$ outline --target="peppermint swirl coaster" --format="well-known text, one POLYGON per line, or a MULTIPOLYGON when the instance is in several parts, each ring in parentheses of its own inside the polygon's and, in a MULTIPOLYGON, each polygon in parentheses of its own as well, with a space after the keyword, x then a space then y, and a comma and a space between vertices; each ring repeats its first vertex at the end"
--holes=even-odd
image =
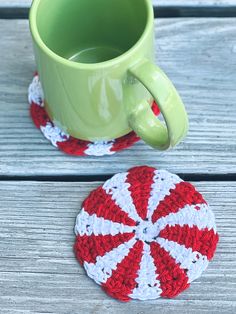
MULTIPOLYGON (((105 141, 91 142, 77 139, 64 132, 59 128, 53 124, 44 108, 44 98, 43 93, 38 74, 35 74, 32 82, 29 87, 28 94, 28 99, 30 106, 30 113, 33 121, 36 127, 39 128, 45 137, 47 139, 56 147, 65 153, 70 155, 79 156, 97 156, 112 155, 119 151, 126 149, 132 146, 141 139, 133 132, 120 138, 109 141, 105 141)), ((154 101, 152 108, 156 116, 160 115, 160 111, 156 103, 154 101)))
POLYGON ((83 203, 82 209, 77 218, 75 227, 76 239, 74 249, 77 258, 89 276, 97 283, 111 296, 122 301, 128 301, 132 299, 147 300, 162 297, 173 298, 186 289, 192 281, 200 277, 202 273, 207 267, 215 252, 219 237, 216 231, 214 215, 201 194, 189 183, 182 181, 178 176, 163 170, 158 170, 150 167, 145 166, 134 168, 125 173, 119 173, 92 192, 83 203))

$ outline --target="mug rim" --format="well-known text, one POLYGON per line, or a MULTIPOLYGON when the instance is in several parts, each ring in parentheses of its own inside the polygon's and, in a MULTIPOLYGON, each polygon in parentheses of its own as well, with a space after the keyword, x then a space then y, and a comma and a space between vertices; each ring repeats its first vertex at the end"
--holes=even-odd
POLYGON ((124 61, 137 51, 142 44, 145 40, 151 30, 152 31, 154 14, 152 6, 150 0, 143 0, 146 6, 147 12, 147 21, 144 30, 142 34, 136 43, 129 49, 122 54, 115 58, 105 61, 97 63, 81 63, 72 61, 67 59, 60 56, 54 52, 45 44, 40 35, 38 29, 36 21, 37 10, 39 5, 42 0, 33 0, 33 2, 30 10, 29 19, 30 28, 32 36, 34 40, 42 51, 45 53, 51 58, 58 62, 70 67, 82 69, 93 69, 93 70, 101 68, 113 66, 120 62, 124 61))

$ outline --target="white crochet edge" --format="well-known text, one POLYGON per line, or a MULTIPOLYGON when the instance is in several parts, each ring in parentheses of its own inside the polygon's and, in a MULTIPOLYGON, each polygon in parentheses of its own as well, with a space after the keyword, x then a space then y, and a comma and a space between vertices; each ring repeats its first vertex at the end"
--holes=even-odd
POLYGON ((96 141, 98 142, 91 143, 89 144, 87 149, 85 150, 85 154, 91 156, 98 156, 111 155, 115 154, 115 151, 111 151, 112 147, 113 147, 114 141, 96 141))
POLYGON ((33 104, 31 103, 33 102, 41 107, 45 106, 44 105, 43 103, 44 97, 43 90, 41 84, 39 80, 39 76, 37 75, 35 75, 32 82, 29 87, 28 92, 28 98, 29 104, 33 104))
POLYGON ((46 138, 47 139, 51 142, 54 147, 58 147, 57 143, 60 142, 64 142, 68 140, 69 139, 69 135, 65 133, 59 128, 58 127, 53 125, 52 123, 48 122, 46 126, 45 127, 41 126, 40 129, 46 138))
MULTIPOLYGON (((101 234, 105 235, 109 234, 113 235, 126 232, 132 232, 136 234, 131 240, 108 252, 102 257, 98 256, 95 263, 85 263, 85 268, 89 276, 95 280, 99 284, 105 283, 117 266, 129 252, 130 248, 139 240, 143 241, 144 247, 142 258, 136 280, 137 286, 130 295, 130 298, 144 300, 159 298, 162 292, 158 279, 158 271, 155 266, 148 247, 151 238, 167 251, 176 261, 182 269, 187 270, 187 274, 189 283, 198 278, 207 267, 208 263, 207 257, 198 252, 172 241, 159 237, 153 239, 155 229, 157 234, 168 225, 171 226, 179 225, 181 226, 188 225, 189 227, 196 226, 200 229, 213 229, 216 234, 215 218, 213 213, 207 204, 197 204, 193 206, 185 206, 176 213, 172 213, 159 219, 153 224, 151 219, 143 221, 137 213, 129 190, 130 184, 126 182, 128 173, 121 173, 114 176, 109 180, 104 183, 103 188, 106 192, 121 209, 128 214, 129 217, 138 222, 137 226, 132 227, 117 223, 112 222, 103 218, 98 218, 96 214, 90 215, 83 209, 77 218, 75 229, 76 234, 93 234, 97 235, 101 234)), ((165 196, 170 194, 170 189, 174 189, 178 183, 182 181, 178 176, 173 175, 166 171, 155 171, 155 178, 149 200, 149 208, 153 214, 153 209, 165 196), (164 177, 164 181, 159 179, 164 177)))

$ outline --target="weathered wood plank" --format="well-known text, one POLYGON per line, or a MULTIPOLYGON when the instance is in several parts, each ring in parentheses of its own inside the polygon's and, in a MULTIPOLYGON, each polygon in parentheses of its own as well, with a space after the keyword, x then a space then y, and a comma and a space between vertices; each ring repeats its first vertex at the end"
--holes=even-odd
POLYGON ((232 6, 230 5, 234 6, 235 4, 235 0, 152 0, 154 6, 164 6, 168 7, 179 6, 195 7, 202 6, 232 6))
MULTIPOLYGON (((204 6, 208 5, 212 6, 229 5, 235 5, 235 1, 233 0, 167 0, 151 0, 153 1, 153 5, 158 6, 186 6, 195 7, 201 5, 205 5, 204 6)), ((29 7, 32 1, 33 0, 0 0, 0 7, 29 7)))
POLYGON ((162 17, 195 17, 236 17, 236 4, 235 0, 192 0, 194 1, 188 0, 172 0, 168 1, 164 0, 153 0, 153 4, 155 11, 155 16, 159 18, 162 17))
POLYGON ((75 260, 72 249, 74 240, 73 227, 82 201, 98 183, 26 182, 0 182, 0 295, 1 313, 69 313, 102 313, 106 314, 131 313, 164 313, 236 313, 236 276, 235 272, 236 264, 236 182, 201 182, 196 184, 197 188, 204 194, 215 213, 220 239, 220 243, 215 257, 202 277, 192 284, 191 288, 174 300, 159 300, 147 302, 132 302, 128 304, 122 304, 111 299, 94 283, 86 277, 84 271, 75 260))
POLYGON ((0 8, 8 7, 8 8, 25 7, 29 7, 31 5, 32 1, 33 0, 0 0, 0 8))
POLYGON ((236 147, 235 143, 236 131, 236 75, 236 48, 235 41, 236 19, 166 19, 156 21, 156 61, 167 73, 177 86, 186 104, 190 119, 190 131, 186 140, 174 150, 162 153, 150 149, 142 143, 137 144, 133 148, 111 157, 93 158, 74 158, 63 154, 50 145, 33 126, 29 117, 27 99, 27 89, 35 68, 28 25, 28 21, 16 20, 0 21, 1 36, 0 49, 0 106, 1 110, 0 121, 0 175, 94 175, 109 174, 125 170, 134 165, 147 164, 167 169, 179 173, 192 173, 223 174, 236 172, 236 147))

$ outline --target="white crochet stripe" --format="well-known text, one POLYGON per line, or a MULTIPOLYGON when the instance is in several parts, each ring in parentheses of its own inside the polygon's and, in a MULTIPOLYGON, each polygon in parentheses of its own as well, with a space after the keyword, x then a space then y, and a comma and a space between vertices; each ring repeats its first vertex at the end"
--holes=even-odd
POLYGON ((150 220, 155 210, 161 201, 163 201, 166 196, 170 195, 170 191, 171 189, 175 189, 175 186, 179 183, 184 181, 179 177, 164 170, 155 170, 153 179, 154 181, 151 188, 150 196, 148 204, 148 209, 147 216, 150 220))
MULTIPOLYGON (((59 128, 55 126, 50 122, 48 122, 45 126, 41 126, 40 128, 45 137, 51 142, 53 146, 58 147, 56 142, 64 142, 68 140, 69 139, 69 135, 64 132, 59 128)), ((41 84, 39 80, 39 76, 37 75, 35 76, 34 76, 33 80, 29 87, 28 94, 28 100, 30 104, 33 102, 41 107, 45 106, 44 105, 43 101, 44 97, 42 88, 41 84)))
POLYGON ((142 300, 148 300, 155 299, 159 298, 162 292, 161 288, 160 287, 160 283, 157 279, 156 269, 153 258, 152 258, 150 250, 150 246, 145 243, 139 271, 138 272, 138 276, 136 279, 138 286, 133 291, 131 295, 130 293, 130 298, 142 300))
POLYGON ((111 155, 115 154, 115 151, 111 151, 112 147, 113 147, 114 141, 108 141, 110 142, 104 141, 96 141, 98 142, 91 143, 89 144, 87 149, 85 150, 85 154, 91 156, 98 156, 111 155))
POLYGON ((28 92, 28 100, 30 104, 33 102, 38 105, 42 107, 43 107, 43 101, 44 97, 42 88, 41 84, 39 80, 39 76, 37 74, 33 79, 33 80, 29 87, 28 92))
POLYGON ((132 233, 134 229, 133 227, 124 225, 125 224, 113 222, 109 220, 107 220, 102 217, 97 217, 96 214, 90 215, 83 209, 82 209, 78 216, 77 216, 75 228, 75 234, 81 236, 85 235, 89 236, 93 234, 96 235, 112 235, 112 236, 116 235, 120 233, 132 233))
POLYGON ((200 277, 203 272, 204 271, 205 271, 209 263, 207 256, 205 256, 198 252, 194 251, 190 248, 187 248, 183 245, 181 245, 175 242, 166 240, 166 239, 159 238, 155 241, 163 248, 169 253, 171 257, 175 259, 177 264, 180 264, 181 269, 187 269, 188 282, 190 283, 194 280, 200 277))
POLYGON ((127 242, 118 246, 118 247, 107 253, 103 256, 98 256, 96 259, 96 263, 90 263, 86 262, 84 263, 84 267, 87 272, 88 276, 94 280, 94 281, 100 285, 107 282, 106 281, 112 276, 112 271, 116 269, 118 264, 128 255, 130 250, 134 245, 136 241, 134 238, 127 242))
POLYGON ((155 224, 158 230, 160 231, 164 229, 167 225, 172 226, 178 225, 182 227, 182 226, 187 225, 190 227, 196 226, 197 228, 201 230, 206 228, 210 230, 211 229, 213 229, 216 233, 216 228, 214 215, 207 204, 199 204, 195 205, 187 205, 180 210, 176 213, 171 213, 165 217, 159 218, 155 224), (200 208, 198 211, 196 207, 200 208))
POLYGON ((107 194, 111 196, 114 202, 135 221, 141 221, 141 219, 137 213, 136 209, 133 203, 133 199, 132 198, 129 190, 130 184, 126 182, 128 173, 121 173, 114 176, 103 185, 103 189, 105 190, 107 194))
POLYGON ((57 142, 64 142, 68 140, 69 139, 69 135, 65 133, 59 128, 53 125, 52 123, 48 122, 45 127, 43 126, 40 127, 41 130, 45 137, 51 142, 53 146, 58 147, 57 144, 57 142))

